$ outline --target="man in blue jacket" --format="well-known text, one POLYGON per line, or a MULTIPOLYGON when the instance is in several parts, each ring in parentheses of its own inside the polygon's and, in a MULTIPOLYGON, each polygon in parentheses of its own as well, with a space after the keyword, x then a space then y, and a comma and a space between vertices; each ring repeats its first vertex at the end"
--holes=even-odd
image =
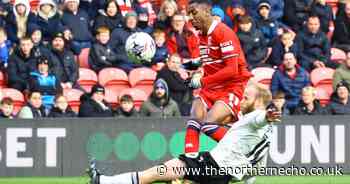
POLYGON ((86 48, 90 48, 91 47, 92 35, 90 31, 90 19, 88 15, 85 11, 79 9, 79 0, 66 0, 64 1, 65 9, 62 18, 62 24, 70 29, 73 35, 73 44, 79 46, 80 48, 81 49, 86 48))
POLYGON ((310 84, 309 76, 307 72, 297 64, 296 58, 294 54, 290 52, 284 54, 283 63, 277 71, 273 75, 271 85, 271 91, 273 96, 279 91, 285 92, 286 103, 286 107, 292 114, 297 106, 301 98, 301 93, 302 89, 310 84))

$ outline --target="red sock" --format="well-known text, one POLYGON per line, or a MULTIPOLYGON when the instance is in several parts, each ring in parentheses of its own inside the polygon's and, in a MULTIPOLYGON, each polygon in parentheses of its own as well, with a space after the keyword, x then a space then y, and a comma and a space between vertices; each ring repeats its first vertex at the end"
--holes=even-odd
POLYGON ((185 153, 189 153, 198 152, 199 150, 199 142, 200 126, 202 126, 198 122, 193 120, 189 120, 187 123, 186 135, 185 140, 185 153))
POLYGON ((228 130, 226 127, 219 126, 213 133, 209 135, 209 136, 218 142, 222 139, 228 130))

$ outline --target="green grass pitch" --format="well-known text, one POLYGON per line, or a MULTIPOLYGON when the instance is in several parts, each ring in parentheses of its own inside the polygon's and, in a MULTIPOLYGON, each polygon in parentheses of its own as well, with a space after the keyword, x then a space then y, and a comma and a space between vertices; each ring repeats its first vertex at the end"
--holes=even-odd
MULTIPOLYGON (((264 177, 258 177, 256 184, 350 184, 350 175, 346 175, 344 176, 308 176, 302 177, 292 176, 264 177)), ((86 177, 66 178, 54 178, 36 177, 31 178, 0 178, 0 184, 86 184, 88 179, 86 177)), ((241 184, 243 183, 238 183, 241 184)))

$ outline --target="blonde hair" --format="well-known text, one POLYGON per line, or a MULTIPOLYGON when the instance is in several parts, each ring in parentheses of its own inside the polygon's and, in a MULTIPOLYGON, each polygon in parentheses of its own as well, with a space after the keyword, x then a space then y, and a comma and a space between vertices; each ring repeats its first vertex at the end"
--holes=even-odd
POLYGON ((272 100, 272 95, 269 89, 267 88, 263 85, 258 83, 251 82, 247 85, 246 90, 252 87, 256 90, 256 100, 261 100, 262 104, 267 107, 271 102, 272 100))
POLYGON ((317 91, 316 90, 315 88, 311 86, 306 86, 308 87, 304 87, 302 90, 302 93, 310 93, 314 96, 316 96, 317 91))
POLYGON ((174 10, 174 15, 177 12, 178 8, 177 3, 173 0, 165 0, 162 4, 159 11, 158 15, 158 19, 162 21, 165 21, 167 17, 164 12, 166 6, 169 6, 173 8, 174 10))

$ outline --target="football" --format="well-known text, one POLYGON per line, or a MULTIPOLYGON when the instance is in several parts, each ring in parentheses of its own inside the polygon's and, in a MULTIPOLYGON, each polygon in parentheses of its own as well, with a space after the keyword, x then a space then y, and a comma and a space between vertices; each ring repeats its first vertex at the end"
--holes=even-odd
POLYGON ((149 34, 142 32, 136 32, 129 36, 126 42, 125 48, 129 59, 132 61, 136 64, 145 64, 145 65, 149 64, 154 56, 156 51, 156 47, 155 43, 153 39, 149 34))

